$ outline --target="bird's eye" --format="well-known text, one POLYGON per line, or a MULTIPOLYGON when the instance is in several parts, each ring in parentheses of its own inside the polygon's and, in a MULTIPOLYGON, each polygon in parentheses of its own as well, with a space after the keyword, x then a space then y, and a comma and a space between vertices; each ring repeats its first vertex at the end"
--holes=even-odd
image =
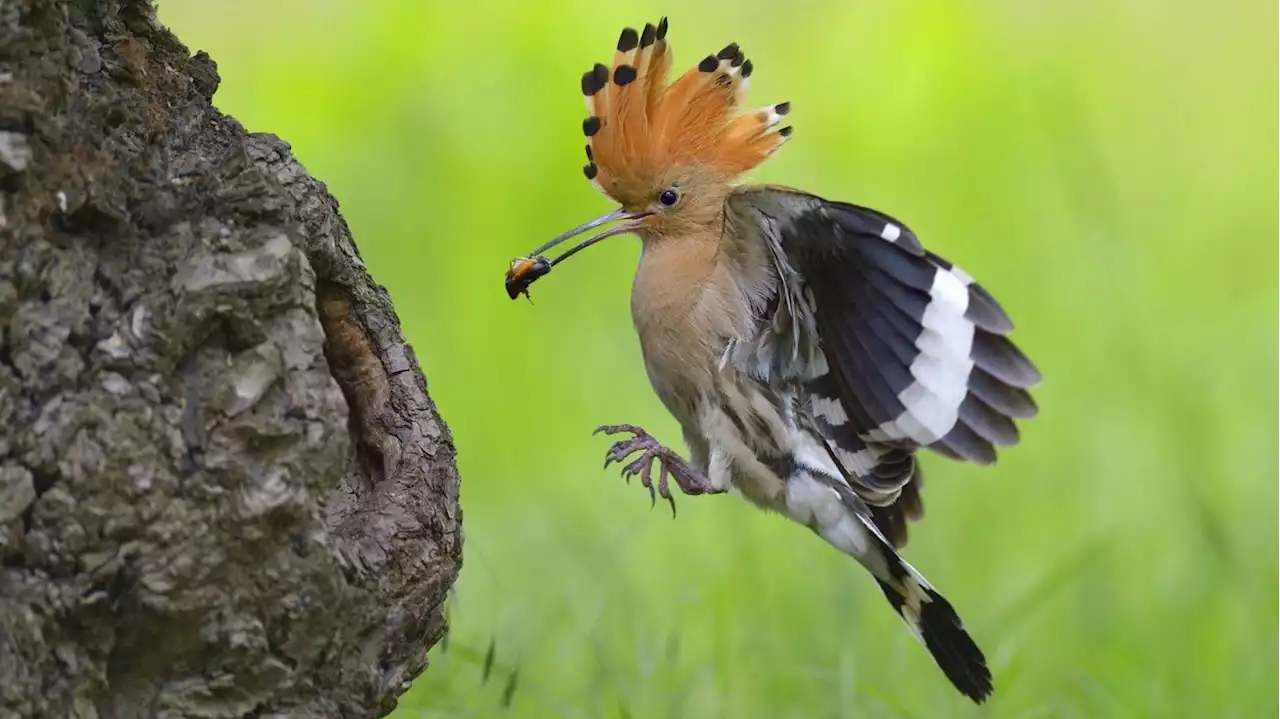
POLYGON ((673 189, 665 189, 660 195, 658 199, 661 204, 666 207, 671 207, 677 204, 679 200, 679 193, 673 189))

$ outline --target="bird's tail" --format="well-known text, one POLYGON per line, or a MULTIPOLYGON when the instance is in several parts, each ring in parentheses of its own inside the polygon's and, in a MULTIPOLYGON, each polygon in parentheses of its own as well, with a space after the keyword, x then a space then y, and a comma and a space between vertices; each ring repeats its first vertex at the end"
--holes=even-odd
POLYGON ((961 619, 948 601, 886 543, 882 547, 888 566, 890 579, 875 578, 889 602, 926 647, 939 667, 956 688, 976 703, 982 704, 993 691, 992 677, 982 651, 964 628, 961 619))
POLYGON ((889 602, 930 652, 938 666, 957 689, 976 703, 982 704, 993 691, 992 677, 983 654, 948 601, 916 570, 902 558, 878 527, 862 499, 834 473, 805 470, 793 474, 788 483, 787 508, 792 518, 809 526, 831 545, 857 559, 876 579, 889 602))

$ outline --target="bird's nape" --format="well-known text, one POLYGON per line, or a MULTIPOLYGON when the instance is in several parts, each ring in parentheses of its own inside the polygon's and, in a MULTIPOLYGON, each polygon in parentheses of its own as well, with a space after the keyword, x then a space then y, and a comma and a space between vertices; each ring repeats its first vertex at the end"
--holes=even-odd
POLYGON ((635 231, 651 213, 647 212, 630 212, 623 208, 619 208, 572 229, 541 245, 527 256, 519 258, 512 264, 506 275, 506 287, 511 300, 526 292, 533 282, 549 273, 551 268, 584 249, 606 238, 635 231), (542 256, 544 252, 588 231, 615 222, 619 223, 581 241, 557 257, 549 260, 542 256))

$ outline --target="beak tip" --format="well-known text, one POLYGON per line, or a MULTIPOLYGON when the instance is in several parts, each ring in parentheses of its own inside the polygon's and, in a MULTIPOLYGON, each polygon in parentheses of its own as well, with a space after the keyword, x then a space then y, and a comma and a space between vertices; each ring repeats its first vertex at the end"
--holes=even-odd
POLYGON ((569 231, 544 244, 525 257, 519 257, 513 260, 507 273, 505 284, 509 297, 513 300, 523 293, 528 298, 528 288, 533 282, 549 273, 553 266, 594 243, 609 237, 636 229, 638 221, 651 213, 630 213, 620 207, 569 231), (542 253, 583 232, 619 220, 630 221, 599 233, 579 243, 553 260, 548 260, 542 253))

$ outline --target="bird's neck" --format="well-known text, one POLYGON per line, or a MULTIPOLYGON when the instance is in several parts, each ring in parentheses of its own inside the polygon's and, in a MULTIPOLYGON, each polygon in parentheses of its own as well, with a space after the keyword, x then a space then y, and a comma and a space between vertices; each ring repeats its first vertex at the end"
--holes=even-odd
POLYGON ((632 293, 632 311, 647 369, 656 390, 674 411, 673 401, 706 385, 714 371, 726 341, 742 332, 749 317, 749 308, 720 246, 720 228, 687 235, 646 238, 632 293))
POLYGON ((685 316, 695 311, 704 301, 705 294, 719 292, 730 279, 727 273, 721 248, 722 227, 710 227, 681 234, 643 237, 643 250, 633 286, 632 299, 633 316, 639 329, 654 323, 666 324, 665 319, 685 316))

